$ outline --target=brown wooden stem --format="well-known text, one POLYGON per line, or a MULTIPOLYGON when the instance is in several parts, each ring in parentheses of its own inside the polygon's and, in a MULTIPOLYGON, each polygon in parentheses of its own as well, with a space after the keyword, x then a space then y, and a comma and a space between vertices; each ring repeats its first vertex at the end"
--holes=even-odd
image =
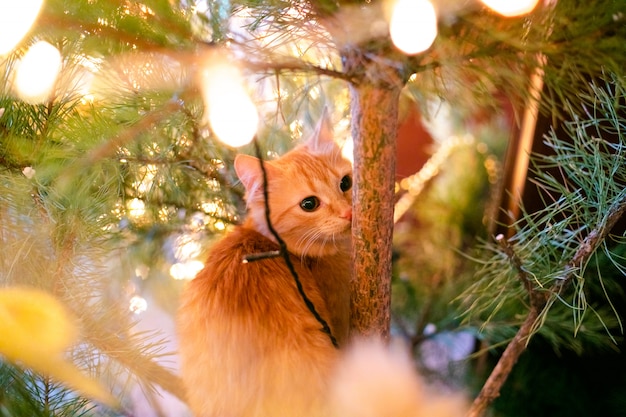
POLYGON ((536 307, 531 307, 529 313, 515 336, 507 346, 504 352, 478 395, 474 400, 466 417, 481 417, 490 404, 500 395, 500 391, 517 361, 521 355, 526 349, 529 339, 535 327, 540 312, 536 307))
POLYGON ((352 131, 354 142, 354 163, 353 248, 352 252, 353 268, 351 311, 351 330, 358 334, 388 337, 390 325, 391 262, 392 252, 393 220, 397 124, 400 87, 365 82, 352 87, 352 131))

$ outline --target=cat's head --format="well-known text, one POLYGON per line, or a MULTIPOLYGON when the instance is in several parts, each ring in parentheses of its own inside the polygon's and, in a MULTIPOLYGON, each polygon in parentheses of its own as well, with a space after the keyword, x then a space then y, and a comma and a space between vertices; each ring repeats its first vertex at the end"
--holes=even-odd
MULTIPOLYGON (((313 134, 307 141, 275 160, 264 162, 268 183, 270 217, 272 225, 286 244, 290 252, 302 256, 316 257, 333 254, 345 249, 350 240, 352 212, 352 164, 342 156, 341 148, 333 139, 332 127, 328 117, 324 114, 313 134)), ((254 228, 273 240, 266 223, 263 193, 263 177, 258 158, 246 155, 238 155, 235 161, 235 169, 246 190, 246 199, 248 207, 248 224, 252 224, 254 228)))

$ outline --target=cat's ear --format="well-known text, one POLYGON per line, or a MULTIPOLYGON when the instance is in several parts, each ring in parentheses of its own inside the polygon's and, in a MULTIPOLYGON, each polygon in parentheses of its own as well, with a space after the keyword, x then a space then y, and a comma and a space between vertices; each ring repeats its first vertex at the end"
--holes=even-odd
POLYGON ((325 106, 322 112, 322 114, 315 128, 315 130, 311 138, 307 142, 310 149, 314 151, 325 151, 330 146, 334 146, 335 144, 333 133, 333 128, 329 109, 325 106))
MULTIPOLYGON (((256 192, 262 188, 263 176, 259 159, 253 156, 242 154, 236 156, 234 163, 235 170, 238 177, 244 186, 248 195, 248 199, 252 198, 256 192)), ((268 180, 273 177, 275 169, 269 161, 264 161, 264 166, 268 180)))
POLYGON ((255 157, 248 155, 240 154, 235 157, 234 165, 237 175, 247 191, 250 192, 258 187, 262 180, 262 173, 259 160, 255 157))

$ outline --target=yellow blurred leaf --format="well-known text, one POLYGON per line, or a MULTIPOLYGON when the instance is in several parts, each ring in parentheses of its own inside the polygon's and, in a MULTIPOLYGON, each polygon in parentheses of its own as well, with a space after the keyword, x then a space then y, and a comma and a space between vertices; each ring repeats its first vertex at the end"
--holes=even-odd
POLYGON ((0 353, 11 361, 30 368, 39 373, 47 375, 91 398, 109 405, 114 405, 116 400, 96 381, 82 374, 80 370, 64 358, 65 351, 75 342, 78 332, 70 313, 55 297, 43 291, 30 288, 10 287, 0 289, 0 335, 0 353))
POLYGON ((63 305, 49 294, 39 290, 22 288, 5 288, 0 291, 0 334, 11 336, 0 338, 0 351, 10 359, 28 361, 28 358, 62 354, 75 341, 77 334, 76 329, 63 305))

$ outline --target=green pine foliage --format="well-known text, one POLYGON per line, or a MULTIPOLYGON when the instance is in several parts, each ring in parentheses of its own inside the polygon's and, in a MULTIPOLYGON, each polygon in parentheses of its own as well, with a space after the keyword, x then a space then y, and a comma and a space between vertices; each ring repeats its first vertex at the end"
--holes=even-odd
POLYGON ((14 367, 4 363, 0 363, 0 416, 5 417, 21 416, 44 417, 80 417, 92 415, 95 406, 85 399, 68 390, 61 385, 41 376, 14 367))
POLYGON ((621 280, 624 270, 623 226, 613 224, 626 207, 625 174, 623 160, 625 145, 623 133, 625 92, 623 77, 607 75, 604 80, 590 83, 591 96, 581 93, 579 105, 570 109, 571 121, 565 123, 559 137, 554 130, 545 140, 554 154, 536 155, 532 177, 542 193, 545 208, 536 212, 524 212, 522 218, 514 225, 515 234, 506 240, 520 265, 502 245, 496 242, 486 243, 477 282, 464 294, 469 322, 478 322, 489 339, 506 339, 512 333, 503 331, 507 326, 517 327, 528 309, 528 285, 548 301, 535 330, 557 351, 564 349, 580 354, 598 349, 617 349, 623 334, 623 316, 624 294, 621 280), (529 277, 530 283, 524 283, 520 270, 529 277))

